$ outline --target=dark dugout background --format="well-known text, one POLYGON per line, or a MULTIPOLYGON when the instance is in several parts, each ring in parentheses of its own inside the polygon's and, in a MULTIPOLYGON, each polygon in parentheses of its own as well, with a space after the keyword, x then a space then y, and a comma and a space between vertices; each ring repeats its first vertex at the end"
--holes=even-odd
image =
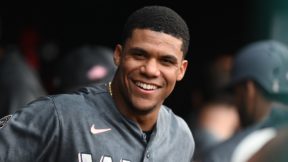
POLYGON ((104 45, 113 48, 118 41, 122 28, 126 19, 131 12, 145 5, 149 5, 153 4, 164 5, 172 8, 182 15, 189 25, 191 38, 189 53, 187 57, 189 61, 189 67, 184 80, 178 83, 176 88, 172 95, 167 99, 166 104, 170 107, 178 114, 185 117, 186 114, 197 109, 190 106, 191 90, 196 87, 204 86, 205 80, 202 75, 206 67, 206 63, 214 58, 219 54, 228 53, 233 55, 239 48, 248 43, 253 41, 270 38, 277 39, 287 43, 288 27, 287 23, 288 19, 286 15, 287 5, 283 0, 266 1, 256 0, 228 1, 212 1, 208 2, 190 1, 191 2, 171 1, 164 2, 156 1, 145 1, 141 2, 135 1, 110 1, 96 1, 93 3, 89 3, 82 1, 59 4, 51 2, 44 2, 37 4, 2 4, 0 14, 0 36, 1 46, 6 46, 19 43, 19 37, 22 31, 28 27, 32 27, 39 32, 42 43, 52 41, 58 44, 61 50, 60 54, 65 55, 70 50, 75 47, 88 44, 104 45))

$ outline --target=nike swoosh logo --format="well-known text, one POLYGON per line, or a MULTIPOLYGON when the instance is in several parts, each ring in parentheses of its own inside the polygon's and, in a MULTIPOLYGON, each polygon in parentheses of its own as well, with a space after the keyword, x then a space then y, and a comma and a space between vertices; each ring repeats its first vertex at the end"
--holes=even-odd
POLYGON ((96 129, 94 124, 92 125, 90 130, 92 134, 98 134, 106 132, 111 131, 111 128, 101 129, 96 129))

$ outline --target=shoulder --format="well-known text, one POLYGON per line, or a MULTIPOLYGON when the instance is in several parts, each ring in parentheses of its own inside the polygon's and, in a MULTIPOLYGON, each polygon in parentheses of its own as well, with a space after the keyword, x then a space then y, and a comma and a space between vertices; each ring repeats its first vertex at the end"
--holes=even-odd
POLYGON ((167 120, 167 123, 169 120, 169 123, 174 125, 175 127, 179 127, 183 129, 184 130, 189 130, 190 133, 190 130, 186 122, 185 120, 184 122, 184 119, 177 115, 168 107, 163 105, 160 111, 160 116, 161 116, 167 120))
POLYGON ((89 116, 89 117, 93 115, 94 118, 96 118, 102 114, 110 111, 111 106, 112 107, 113 103, 112 99, 109 93, 106 88, 108 88, 106 86, 101 84, 102 85, 98 85, 90 87, 86 87, 78 90, 71 93, 52 96, 50 96, 52 101, 54 105, 54 108, 57 113, 59 117, 60 121, 67 123, 66 121, 70 122, 73 121, 86 121, 87 117, 89 116))
POLYGON ((194 153, 195 148, 195 144, 193 136, 191 131, 186 122, 179 116, 175 114, 174 113, 171 109, 165 106, 162 106, 160 110, 158 122, 157 120, 157 129, 159 130, 161 138, 164 139, 177 148, 180 148, 177 150, 183 153, 185 152, 192 156, 194 153), (185 151, 181 149, 185 147, 185 151))
MULTIPOLYGON (((49 127, 54 127, 59 124, 58 117, 58 116, 54 108, 53 100, 49 97, 42 97, 40 98, 35 100, 29 103, 23 107, 18 111, 10 115, 9 116, 9 120, 5 120, 5 123, 2 122, 2 126, 0 126, 4 129, 7 125, 7 130, 19 131, 23 133, 26 132, 30 132, 40 136, 40 130, 46 129, 49 127), (11 129, 11 128, 15 128, 16 129, 11 129)), ((8 119, 7 116, 6 119, 8 119)))
MULTIPOLYGON (((83 115, 91 113, 91 111, 96 112, 101 112, 101 109, 105 109, 105 106, 99 106, 97 107, 95 103, 102 104, 104 98, 108 98, 109 95, 105 89, 101 84, 100 86, 89 87, 83 88, 72 93, 54 95, 44 96, 46 97, 41 97, 29 103, 24 106, 18 111, 11 115, 9 122, 5 120, 5 125, 11 123, 15 123, 19 125, 27 125, 24 127, 32 126, 36 124, 39 125, 36 127, 43 127, 47 126, 48 122, 59 125, 62 121, 68 118, 76 118, 80 120, 83 115)), ((2 125, 4 125, 2 121, 2 125)))
POLYGON ((88 87, 84 87, 76 90, 69 93, 62 94, 50 96, 54 101, 59 102, 68 101, 69 104, 69 100, 71 102, 75 101, 74 102, 84 101, 83 100, 95 99, 94 95, 95 96, 107 95, 108 93, 107 89, 106 84, 101 84, 97 85, 93 85, 88 87))
POLYGON ((73 113, 86 112, 82 110, 84 109, 91 108, 95 108, 95 103, 102 102, 103 102, 103 98, 107 98, 107 94, 108 94, 107 90, 105 90, 104 85, 99 85, 91 87, 86 87, 78 90, 71 93, 53 95, 49 95, 44 97, 41 97, 35 100, 34 100, 22 107, 18 114, 25 114, 27 120, 31 115, 31 118, 36 115, 40 115, 43 114, 43 118, 47 117, 51 116, 50 117, 54 116, 57 118, 62 115, 66 116, 68 116, 64 114, 72 115, 70 114, 73 113))
POLYGON ((101 84, 97 85, 93 85, 88 87, 84 87, 70 93, 62 94, 51 96, 50 97, 57 108, 57 109, 78 108, 82 108, 89 107, 96 104, 97 103, 101 102, 106 99, 109 95, 106 84, 101 84))
POLYGON ((235 162, 242 161, 248 161, 253 155, 255 153, 259 150, 267 143, 276 136, 277 132, 278 131, 274 128, 273 128, 269 127, 271 128, 266 128, 255 131, 244 138, 237 146, 235 150, 232 155, 231 161, 235 162))
POLYGON ((160 118, 159 120, 163 122, 166 126, 163 126, 169 129, 171 132, 172 128, 174 130, 184 138, 188 138, 193 142, 194 142, 191 130, 190 129, 184 119, 174 113, 171 109, 166 106, 163 105, 161 108, 159 118, 160 118))

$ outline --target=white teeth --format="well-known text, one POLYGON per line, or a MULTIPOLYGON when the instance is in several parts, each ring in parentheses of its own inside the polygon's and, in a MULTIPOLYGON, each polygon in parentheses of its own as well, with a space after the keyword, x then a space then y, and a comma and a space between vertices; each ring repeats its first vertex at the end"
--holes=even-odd
POLYGON ((155 90, 157 87, 155 85, 147 84, 139 82, 136 82, 136 84, 137 86, 146 90, 155 90))

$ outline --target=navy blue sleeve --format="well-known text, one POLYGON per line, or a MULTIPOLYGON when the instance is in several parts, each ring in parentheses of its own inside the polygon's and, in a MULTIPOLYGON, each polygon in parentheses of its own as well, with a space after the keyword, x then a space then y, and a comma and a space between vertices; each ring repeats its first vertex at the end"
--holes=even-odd
POLYGON ((2 118, 0 124, 0 161, 14 161, 28 162, 49 161, 55 161, 57 149, 57 145, 59 140, 59 123, 56 110, 55 111, 53 100, 48 97, 46 98, 42 98, 29 104, 23 108, 19 111, 12 115, 2 118))

